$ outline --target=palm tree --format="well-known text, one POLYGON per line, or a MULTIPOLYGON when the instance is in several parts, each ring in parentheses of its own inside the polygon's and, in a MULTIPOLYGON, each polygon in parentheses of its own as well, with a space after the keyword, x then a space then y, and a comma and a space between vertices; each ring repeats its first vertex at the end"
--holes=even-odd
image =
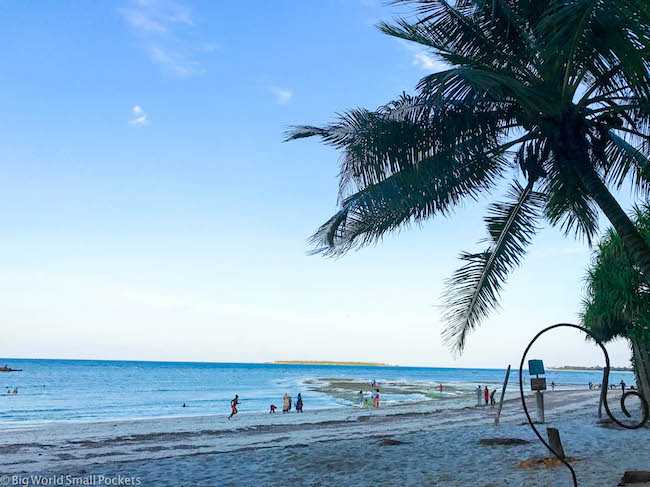
POLYGON ((468 334, 496 305, 505 278, 520 262, 542 220, 590 242, 597 231, 598 207, 606 215, 646 278, 650 279, 650 249, 610 191, 628 182, 645 194, 650 187, 650 76, 647 59, 650 52, 650 1, 637 0, 457 0, 453 5, 444 0, 396 0, 415 9, 414 15, 378 25, 384 33, 421 45, 450 67, 425 77, 418 83, 416 94, 403 96, 376 110, 352 109, 324 127, 302 126, 292 127, 286 140, 317 136, 341 152, 339 211, 312 236, 315 252, 333 256, 381 239, 387 232, 440 215, 448 215, 456 204, 492 191, 505 175, 513 180, 505 201, 491 204, 486 219, 490 246, 483 252, 461 254, 466 264, 452 276, 445 294, 445 341, 461 352, 468 334))
MULTIPOLYGON (((616 232, 609 230, 603 239, 599 242, 592 264, 587 273, 587 295, 583 302, 581 317, 584 326, 590 330, 596 337, 605 342, 621 337, 629 340, 633 354, 633 362, 639 388, 645 397, 650 397, 650 287, 644 279, 621 238, 616 232)), ((635 221, 637 228, 644 239, 650 243, 650 206, 635 208, 635 221)))

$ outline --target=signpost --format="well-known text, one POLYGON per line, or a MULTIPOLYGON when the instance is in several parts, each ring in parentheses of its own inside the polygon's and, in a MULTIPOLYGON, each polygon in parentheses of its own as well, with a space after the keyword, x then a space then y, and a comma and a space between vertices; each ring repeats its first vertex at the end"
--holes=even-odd
POLYGON ((538 376, 541 375, 545 375, 545 371, 544 367, 543 362, 542 360, 530 360, 528 361, 529 367, 529 375, 534 375, 538 376))
POLYGON ((536 391, 543 391, 547 389, 546 384, 546 379, 544 378, 531 378, 531 390, 536 391))
POLYGON ((546 390, 546 378, 539 378, 539 375, 545 375, 544 365, 542 360, 528 360, 529 370, 529 375, 535 375, 536 379, 531 377, 531 390, 535 391, 537 407, 537 422, 543 424, 545 423, 544 410, 543 391, 546 390))

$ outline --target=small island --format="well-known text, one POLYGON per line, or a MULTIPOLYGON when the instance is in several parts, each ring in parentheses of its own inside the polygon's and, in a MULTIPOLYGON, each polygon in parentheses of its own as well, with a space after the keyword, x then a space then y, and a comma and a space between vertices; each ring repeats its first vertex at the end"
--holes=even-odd
POLYGON ((264 363, 271 364, 294 365, 327 365, 350 366, 366 366, 389 367, 397 367, 394 365, 384 363, 364 362, 348 362, 326 361, 273 361, 264 363))

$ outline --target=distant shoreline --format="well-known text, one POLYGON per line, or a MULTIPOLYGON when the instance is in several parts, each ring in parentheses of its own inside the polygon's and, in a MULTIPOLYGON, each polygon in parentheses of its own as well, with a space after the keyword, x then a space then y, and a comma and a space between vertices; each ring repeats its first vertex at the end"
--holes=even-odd
POLYGON ((325 361, 273 361, 264 363, 270 364, 293 365, 325 365, 348 366, 365 366, 388 367, 398 367, 394 365, 384 363, 364 362, 347 362, 325 361))
MULTIPOLYGON (((601 372, 605 369, 602 367, 591 367, 569 366, 565 366, 561 367, 551 367, 546 370, 553 371, 576 372, 601 372)), ((631 368, 623 367, 610 367, 610 372, 631 372, 635 371, 631 368)))

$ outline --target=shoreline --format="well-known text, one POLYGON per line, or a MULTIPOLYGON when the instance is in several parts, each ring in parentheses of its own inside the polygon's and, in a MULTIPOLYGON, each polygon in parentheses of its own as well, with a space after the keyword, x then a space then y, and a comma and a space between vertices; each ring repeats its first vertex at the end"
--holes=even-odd
MULTIPOLYGON (((584 369, 562 368, 547 368, 546 371, 563 372, 579 372, 598 373, 602 373, 604 369, 584 369)), ((610 373, 634 373, 634 370, 614 370, 610 369, 610 373)))
MULTIPOLYGON (((185 411, 177 413, 139 417, 87 418, 78 418, 66 420, 55 420, 36 422, 0 422, 0 436, 7 431, 16 431, 24 429, 35 429, 61 425, 125 424, 130 423, 203 420, 225 416, 229 415, 229 409, 217 410, 211 413, 193 413, 185 411)), ((382 397, 382 407, 379 411, 393 411, 403 408, 423 407, 433 411, 444 410, 454 410, 472 407, 476 400, 471 383, 467 383, 468 388, 463 389, 461 394, 448 393, 449 389, 454 390, 454 386, 445 385, 445 394, 439 395, 436 388, 432 395, 425 395, 421 398, 397 401, 390 399, 390 394, 384 393, 382 397)), ((356 396, 359 385, 355 384, 351 389, 352 393, 348 396, 337 395, 335 391, 329 388, 324 390, 317 387, 308 390, 312 392, 326 394, 335 400, 346 402, 335 402, 325 407, 308 407, 307 412, 330 412, 346 410, 369 410, 379 412, 370 405, 362 409, 358 407, 356 396)), ((238 417, 248 417, 252 415, 261 415, 265 417, 269 414, 268 410, 248 410, 240 405, 238 417)), ((558 392, 584 391, 588 390, 578 384, 565 384, 557 383, 558 392)), ((504 403, 514 400, 519 397, 518 384, 514 383, 509 384, 504 403)), ((319 382, 346 380, 337 378, 306 379, 305 383, 314 386, 319 382)), ((390 386, 380 385, 382 391, 389 390, 390 386)), ((296 414, 293 408, 290 413, 283 415, 288 417, 296 414)), ((369 388, 365 387, 364 391, 370 400, 369 388)), ((497 397, 501 392, 501 386, 497 388, 497 397)), ((484 384, 499 385, 498 383, 484 382, 484 384)), ((275 414, 282 413, 280 408, 275 414)), ((526 389, 525 394, 531 394, 526 389)))
MULTIPOLYGON (((3 473, 19 475, 40 474, 72 474, 130 475, 140 478, 143 485, 269 485, 359 485, 379 472, 381 482, 402 485, 439 485, 462 486, 475 483, 478 475, 486 479, 487 485, 568 485, 571 476, 565 467, 520 469, 519 463, 532 457, 549 455, 525 421, 519 397, 512 397, 505 402, 499 428, 492 425, 496 410, 463 404, 457 409, 436 409, 433 401, 395 405, 378 409, 353 407, 307 410, 303 413, 241 413, 228 422, 226 413, 206 416, 83 423, 64 423, 0 430, 0 467, 3 473), (530 443, 509 447, 480 446, 479 439, 495 437, 520 438, 530 443), (472 455, 458 454, 471 451, 472 455)), ((643 470, 649 467, 650 436, 647 428, 632 431, 598 427, 595 416, 600 391, 555 391, 545 394, 548 425, 560 429, 567 454, 579 459, 574 463, 581 485, 616 485, 624 470, 643 470)), ((620 395, 613 390, 607 398, 613 410, 620 395)), ((534 397, 528 393, 527 404, 534 409, 534 397)))
POLYGON ((385 363, 363 362, 347 362, 325 361, 271 361, 269 362, 263 362, 264 364, 279 365, 305 365, 328 366, 340 366, 363 367, 401 367, 398 365, 394 365, 385 363))

